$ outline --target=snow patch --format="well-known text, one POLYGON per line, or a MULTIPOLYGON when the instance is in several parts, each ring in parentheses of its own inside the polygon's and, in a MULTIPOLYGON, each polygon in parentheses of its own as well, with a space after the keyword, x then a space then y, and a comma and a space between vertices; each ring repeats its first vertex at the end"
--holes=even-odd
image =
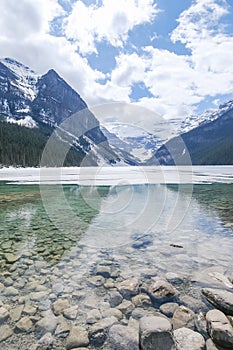
POLYGON ((20 126, 23 126, 29 128, 37 128, 38 126, 36 122, 34 121, 32 117, 28 115, 29 116, 25 116, 25 118, 17 120, 9 117, 6 118, 6 122, 12 124, 16 124, 20 126))
POLYGON ((40 76, 28 67, 12 59, 8 58, 5 58, 0 60, 1 63, 3 64, 14 73, 17 78, 17 84, 13 84, 24 94, 25 98, 26 98, 32 101, 36 96, 37 93, 36 84, 40 76))

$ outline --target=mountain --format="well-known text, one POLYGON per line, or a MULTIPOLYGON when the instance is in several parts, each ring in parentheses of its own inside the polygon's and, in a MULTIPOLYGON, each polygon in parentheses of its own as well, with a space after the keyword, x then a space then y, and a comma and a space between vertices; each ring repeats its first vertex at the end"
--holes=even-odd
POLYGON ((227 112, 231 110, 233 107, 233 99, 232 99, 227 102, 221 104, 217 110, 212 109, 206 111, 200 115, 193 115, 189 116, 182 121, 178 127, 177 132, 178 130, 178 134, 182 134, 187 132, 197 127, 208 123, 217 119, 227 112))
POLYGON ((131 156, 137 164, 145 164, 152 156, 154 151, 160 147, 163 142, 154 134, 133 125, 115 122, 107 125, 101 126, 101 130, 107 138, 109 142, 112 147, 118 149, 131 155, 131 156))
POLYGON ((196 127, 187 132, 181 134, 180 137, 174 137, 166 143, 155 153, 154 157, 150 160, 150 164, 157 163, 168 165, 174 164, 174 163, 182 165, 188 164, 188 151, 193 165, 233 165, 233 100, 231 100, 221 106, 218 111, 214 111, 212 115, 208 113, 208 119, 202 122, 196 127), (187 146, 185 150, 184 144, 187 146))
MULTIPOLYGON (((36 73, 28 67, 10 58, 0 59, 0 118, 2 122, 8 122, 8 126, 4 125, 1 129, 7 131, 11 130, 15 137, 15 142, 19 144, 18 157, 14 157, 12 147, 6 148, 3 143, 3 137, 1 140, 1 145, 0 154, 3 154, 3 147, 6 152, 11 152, 11 156, 7 158, 12 160, 12 165, 31 165, 29 161, 25 163, 25 154, 20 157, 20 147, 22 147, 22 143, 17 135, 17 129, 20 134, 22 140, 22 133, 30 146, 33 147, 33 142, 29 142, 28 138, 30 133, 25 127, 34 129, 33 134, 37 134, 40 139, 40 144, 44 145, 57 126, 62 122, 62 127, 55 129, 59 142, 68 143, 71 147, 71 151, 78 153, 77 160, 74 160, 74 165, 78 165, 83 158, 85 165, 113 164, 124 163, 124 159, 113 151, 101 130, 98 121, 88 108, 86 103, 75 90, 74 90, 52 69, 45 74, 41 76, 36 73), (17 128, 15 124, 21 125, 23 129, 17 128)), ((25 153, 30 152, 30 147, 23 147, 25 153)), ((0 164, 4 164, 4 159, 0 157, 0 164)), ((5 143, 9 144, 4 137, 5 143)))

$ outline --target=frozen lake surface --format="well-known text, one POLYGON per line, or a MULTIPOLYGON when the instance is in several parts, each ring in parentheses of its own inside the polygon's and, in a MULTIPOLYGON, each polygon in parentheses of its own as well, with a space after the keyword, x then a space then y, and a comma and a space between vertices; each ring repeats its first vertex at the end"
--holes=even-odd
POLYGON ((92 186, 109 186, 124 185, 147 184, 169 184, 202 183, 212 183, 216 182, 229 183, 233 183, 233 166, 182 166, 178 167, 172 166, 163 167, 157 166, 152 167, 90 167, 50 168, 4 168, 0 169, 0 181, 5 181, 31 184, 48 183, 53 184, 57 183, 68 184, 74 184, 92 186))

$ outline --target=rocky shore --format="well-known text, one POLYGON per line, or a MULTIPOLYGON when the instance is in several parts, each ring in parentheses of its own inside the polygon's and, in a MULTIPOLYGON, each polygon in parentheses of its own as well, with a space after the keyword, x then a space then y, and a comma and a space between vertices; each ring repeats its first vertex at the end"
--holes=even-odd
POLYGON ((91 273, 80 275, 76 272, 82 268, 81 257, 88 261, 86 254, 80 250, 79 260, 64 259, 58 264, 51 267, 43 260, 34 259, 30 253, 17 256, 8 254, 5 258, 9 269, 0 275, 0 345, 3 350, 68 350, 72 349, 137 350, 185 350, 189 349, 196 350, 216 350, 233 349, 233 286, 231 278, 219 272, 219 268, 212 267, 202 276, 207 284, 204 288, 194 288, 197 278, 191 282, 175 273, 167 273, 163 276, 159 276, 152 268, 146 270, 138 276, 131 271, 131 276, 126 277, 119 268, 118 264, 109 257, 100 258, 95 266, 91 266, 91 273), (214 288, 209 287, 212 280, 214 288))

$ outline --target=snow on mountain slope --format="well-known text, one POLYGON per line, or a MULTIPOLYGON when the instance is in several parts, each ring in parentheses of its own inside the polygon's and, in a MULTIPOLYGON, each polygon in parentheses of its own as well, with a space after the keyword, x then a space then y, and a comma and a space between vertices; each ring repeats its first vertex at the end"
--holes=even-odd
POLYGON ((199 115, 192 115, 183 120, 180 125, 178 129, 178 133, 181 134, 185 133, 201 125, 203 125, 215 120, 222 116, 225 113, 232 109, 233 109, 233 99, 232 99, 227 102, 226 102, 219 106, 219 109, 212 109, 204 112, 203 114, 199 115))
MULTIPOLYGON (((51 130, 62 123, 68 133, 70 130, 73 134, 69 139, 69 144, 79 155, 79 162, 81 158, 89 165, 101 165, 106 164, 113 165, 121 163, 129 164, 127 159, 125 160, 122 152, 118 155, 117 150, 111 148, 106 138, 100 129, 99 122, 78 93, 55 71, 51 69, 43 75, 38 75, 28 67, 10 58, 0 59, 0 116, 1 122, 6 122, 32 128, 38 127, 38 133, 45 123, 51 130)), ((66 143, 67 134, 61 134, 62 141, 66 143)), ((46 137, 50 136, 46 133, 46 137)))
POLYGON ((114 147, 116 147, 123 151, 125 151, 135 157, 136 161, 143 162, 150 158, 157 147, 158 142, 158 138, 154 135, 141 128, 133 126, 133 125, 114 122, 115 123, 108 123, 101 127, 102 131, 108 139, 109 143, 114 147))
POLYGON ((7 123, 16 124, 20 126, 23 126, 29 128, 36 128, 38 127, 37 123, 33 120, 31 116, 26 116, 25 118, 17 120, 13 118, 7 117, 6 120, 7 123))
POLYGON ((39 76, 32 70, 28 67, 10 58, 5 58, 0 60, 1 63, 3 64, 13 72, 17 79, 14 82, 15 86, 24 94, 25 98, 30 100, 32 101, 36 96, 37 91, 36 86, 39 76))

